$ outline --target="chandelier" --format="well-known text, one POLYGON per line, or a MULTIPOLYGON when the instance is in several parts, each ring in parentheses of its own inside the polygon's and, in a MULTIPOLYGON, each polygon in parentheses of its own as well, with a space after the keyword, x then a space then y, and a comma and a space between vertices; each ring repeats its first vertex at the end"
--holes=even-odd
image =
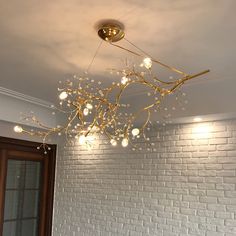
MULTIPOLYGON (((146 135, 146 131, 151 123, 151 119, 154 112, 161 112, 164 100, 169 96, 177 93, 186 82, 209 72, 209 69, 196 74, 188 74, 180 70, 166 64, 154 58, 126 38, 122 24, 114 21, 108 21, 99 25, 98 30, 98 36, 102 39, 101 44, 104 40, 112 46, 123 50, 140 58, 140 67, 129 63, 127 60, 123 69, 110 69, 111 73, 120 76, 119 81, 113 83, 109 86, 103 87, 102 83, 91 78, 86 74, 82 76, 75 75, 64 83, 60 85, 59 92, 60 106, 52 108, 66 115, 66 121, 63 125, 59 125, 55 127, 49 127, 41 122, 34 114, 24 116, 24 120, 35 123, 40 128, 36 130, 31 130, 18 125, 14 127, 14 131, 18 133, 25 133, 29 135, 42 137, 42 143, 37 149, 43 148, 45 155, 50 148, 47 144, 48 137, 54 134, 60 135, 65 134, 66 138, 76 138, 81 145, 91 145, 94 135, 98 135, 106 136, 112 146, 116 146, 120 143, 123 147, 127 147, 130 143, 135 148, 135 139, 144 138, 148 143, 149 139, 146 135), (140 86, 145 89, 149 97, 148 104, 140 108, 135 112, 126 112, 130 109, 130 105, 123 102, 124 93, 132 86, 140 86), (159 68, 163 68, 177 76, 166 79, 161 79, 153 70, 154 65, 159 65, 159 68), (135 51, 115 43, 123 39, 136 50, 135 51), (137 122, 140 117, 143 118, 141 124, 137 122)), ((93 58, 92 63, 101 45, 100 44, 93 58)))

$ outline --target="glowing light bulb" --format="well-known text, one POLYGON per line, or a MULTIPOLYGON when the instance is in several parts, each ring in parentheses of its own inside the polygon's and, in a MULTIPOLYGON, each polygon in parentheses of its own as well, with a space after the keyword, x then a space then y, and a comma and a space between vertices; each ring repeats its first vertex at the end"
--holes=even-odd
POLYGON ((86 139, 85 135, 80 135, 78 139, 79 140, 79 144, 83 145, 84 143, 85 145, 86 139))
POLYGON ((124 75, 121 79, 121 84, 124 85, 130 80, 125 76, 124 75))
POLYGON ((110 142, 112 146, 117 146, 117 141, 113 139, 111 139, 110 142))
POLYGON ((84 108, 83 113, 86 117, 89 113, 89 109, 88 108, 84 108))
POLYGON ((137 136, 140 132, 141 131, 137 128, 135 128, 131 131, 133 136, 137 136))
POLYGON ((121 143, 123 147, 127 147, 128 146, 128 142, 129 142, 127 138, 123 138, 122 142, 121 143))
POLYGON ((150 69, 152 66, 152 62, 151 58, 147 57, 143 59, 143 65, 144 65, 146 69, 150 69))
POLYGON ((22 133, 23 132, 23 128, 20 126, 15 126, 14 128, 14 132, 18 133, 22 133))
POLYGON ((86 109, 87 107, 90 111, 91 110, 93 109, 93 105, 88 103, 87 105, 86 103, 86 109))
POLYGON ((68 96, 67 92, 64 91, 60 93, 59 98, 61 100, 65 100, 68 96))

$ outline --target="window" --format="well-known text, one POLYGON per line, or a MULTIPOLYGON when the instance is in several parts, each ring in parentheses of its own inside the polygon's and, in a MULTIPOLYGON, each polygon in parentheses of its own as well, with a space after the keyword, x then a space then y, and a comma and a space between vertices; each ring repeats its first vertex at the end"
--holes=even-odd
POLYGON ((36 147, 40 144, 31 142, 0 137, 0 221, 0 235, 5 236, 51 236, 51 228, 53 204, 53 191, 54 185, 55 165, 56 145, 50 145, 51 151, 46 155, 42 153, 36 147))

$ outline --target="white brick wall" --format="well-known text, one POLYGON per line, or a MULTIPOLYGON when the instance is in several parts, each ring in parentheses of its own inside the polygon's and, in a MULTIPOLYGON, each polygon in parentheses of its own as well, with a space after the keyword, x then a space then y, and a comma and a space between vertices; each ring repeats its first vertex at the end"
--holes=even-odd
POLYGON ((172 125, 162 129, 151 138, 155 144, 151 152, 140 151, 133 152, 123 148, 114 148, 106 144, 102 139, 93 150, 85 150, 74 144, 67 145, 63 150, 57 161, 57 169, 53 231, 53 236, 111 236, 115 235, 140 236, 149 235, 162 236, 236 236, 236 121, 224 121, 202 124, 172 125))

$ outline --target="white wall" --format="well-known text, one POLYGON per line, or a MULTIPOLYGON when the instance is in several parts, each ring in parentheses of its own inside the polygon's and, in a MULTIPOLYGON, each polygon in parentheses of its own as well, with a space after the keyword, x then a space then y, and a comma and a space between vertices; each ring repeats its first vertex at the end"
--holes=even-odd
MULTIPOLYGON (((53 110, 50 106, 51 104, 45 101, 21 94, 14 91, 10 90, 0 87, 0 136, 13 138, 25 140, 42 142, 41 138, 26 135, 22 134, 17 134, 13 132, 13 127, 17 124, 23 125, 27 125, 27 128, 30 129, 38 127, 36 124, 27 122, 21 119, 22 114, 29 115, 32 110, 39 120, 45 124, 50 127, 54 127, 59 124, 63 117, 52 115, 53 110)), ((54 143, 58 140, 54 138, 47 141, 50 143, 54 143)))
POLYGON ((52 115, 52 111, 54 111, 50 108, 50 104, 44 101, 18 93, 14 92, 15 91, 5 89, 1 87, 0 88, 0 120, 14 123, 25 124, 33 126, 36 126, 33 124, 29 124, 21 120, 22 113, 26 115, 33 111, 41 121, 45 123, 49 126, 55 126, 57 122, 56 117, 52 115))
POLYGON ((159 134, 155 133, 151 139, 156 143, 151 152, 134 152, 118 147, 113 149, 102 141, 91 151, 83 149, 76 144, 69 144, 61 150, 61 154, 58 158, 55 197, 53 236, 107 236, 123 235, 184 236, 236 236, 236 120, 198 124, 174 125, 161 129, 159 134))

